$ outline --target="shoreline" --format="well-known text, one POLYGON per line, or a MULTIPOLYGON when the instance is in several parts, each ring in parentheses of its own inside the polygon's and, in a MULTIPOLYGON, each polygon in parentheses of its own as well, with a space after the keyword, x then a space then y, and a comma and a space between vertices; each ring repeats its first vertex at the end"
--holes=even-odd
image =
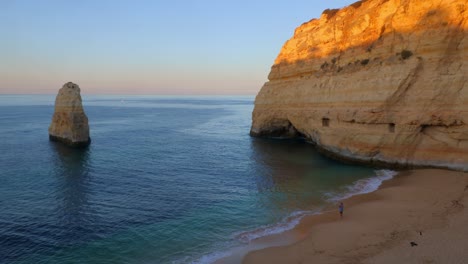
MULTIPOLYGON (((258 230, 267 231, 272 228, 273 232, 268 234, 261 234, 257 237, 249 240, 245 245, 232 248, 228 251, 215 252, 207 256, 219 254, 224 256, 218 258, 213 262, 206 263, 225 264, 234 264, 241 263, 244 257, 251 252, 267 248, 279 246, 286 246, 298 242, 304 238, 304 230, 307 230, 308 226, 317 224, 325 221, 329 221, 333 219, 332 215, 338 214, 337 207, 328 205, 316 210, 304 211, 289 216, 288 222, 280 222, 287 226, 291 224, 291 226, 279 231, 274 230, 278 227, 278 223, 261 229, 246 231, 242 233, 251 233, 258 230)), ((370 194, 380 189, 383 185, 397 177, 401 172, 392 170, 382 169, 376 169, 374 177, 363 179, 365 182, 363 186, 361 179, 348 187, 354 187, 357 185, 362 185, 347 193, 343 193, 341 198, 334 197, 327 202, 335 204, 339 201, 352 200, 359 196, 370 194), (371 187, 377 183, 379 184, 375 187, 371 187)), ((200 264, 205 262, 199 260, 200 264)))
MULTIPOLYGON (((249 250, 242 259, 242 263, 363 263, 392 263, 406 261, 410 263, 429 261, 440 262, 448 258, 454 259, 455 263, 460 262, 468 256, 463 247, 468 241, 468 228, 463 228, 462 223, 468 222, 468 213, 463 208, 468 202, 468 173, 436 169, 422 169, 418 170, 401 171, 391 179, 383 182, 378 189, 370 193, 358 194, 343 200, 345 207, 343 219, 339 217, 338 209, 333 207, 325 208, 322 213, 304 217, 293 229, 280 234, 261 238, 251 244, 263 244, 265 248, 249 250), (450 232, 467 234, 457 242, 438 245, 438 237, 450 232), (435 245, 446 250, 434 250, 435 245), (418 246, 411 247, 410 242, 415 242, 418 246), (460 224, 449 226, 453 221, 460 224), (277 245, 279 241, 290 242, 277 245)), ((226 258, 214 263, 235 263, 232 259, 226 258)))

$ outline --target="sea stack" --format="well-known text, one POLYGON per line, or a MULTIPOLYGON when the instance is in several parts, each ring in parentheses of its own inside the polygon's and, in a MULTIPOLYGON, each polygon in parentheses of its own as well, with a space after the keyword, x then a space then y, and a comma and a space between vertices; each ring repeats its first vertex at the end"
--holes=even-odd
POLYGON ((395 167, 411 167, 426 166, 468 171, 468 5, 466 0, 404 0, 362 0, 342 9, 325 10, 319 19, 314 19, 301 25, 296 29, 292 38, 285 43, 273 65, 267 81, 256 97, 252 120, 251 135, 265 137, 304 137, 325 153, 339 159, 372 164, 383 164, 395 167))
POLYGON ((58 141, 72 147, 85 147, 89 145, 91 141, 89 134, 89 130, 88 119, 84 111, 82 104, 82 99, 80 93, 80 89, 78 85, 71 82, 68 82, 60 89, 55 101, 55 110, 49 130, 49 139, 52 141, 58 141))

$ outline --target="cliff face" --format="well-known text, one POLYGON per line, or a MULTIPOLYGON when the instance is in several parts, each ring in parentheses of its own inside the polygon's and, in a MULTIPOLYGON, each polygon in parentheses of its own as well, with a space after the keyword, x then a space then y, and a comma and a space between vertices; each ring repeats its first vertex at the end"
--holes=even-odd
POLYGON ((304 136, 326 152, 339 158, 370 163, 383 163, 401 166, 429 166, 468 170, 468 40, 467 36, 468 20, 467 0, 368 0, 359 2, 340 10, 326 10, 319 19, 313 19, 297 28, 292 38, 286 42, 272 67, 269 77, 256 98, 251 131, 251 136, 304 136))
POLYGON ((73 83, 68 82, 60 89, 55 102, 55 110, 49 130, 49 138, 53 141, 59 141, 74 147, 83 147, 89 145, 90 141, 88 119, 83 109, 79 86, 73 83))

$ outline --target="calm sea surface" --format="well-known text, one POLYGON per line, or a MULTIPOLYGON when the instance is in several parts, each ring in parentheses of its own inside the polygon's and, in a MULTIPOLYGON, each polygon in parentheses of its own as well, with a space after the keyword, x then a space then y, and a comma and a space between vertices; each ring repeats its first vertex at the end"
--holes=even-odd
POLYGON ((83 96, 84 106, 90 122, 92 143, 87 150, 70 149, 49 141, 47 131, 52 117, 55 95, 25 96, 2 95, 0 101, 0 263, 209 263, 220 257, 229 255, 230 249, 247 244, 253 239, 289 229, 304 215, 313 213, 343 197, 373 190, 388 176, 384 171, 375 171, 369 168, 344 165, 320 156, 311 145, 297 141, 256 139, 249 136, 254 97, 169 97, 147 96, 83 96))

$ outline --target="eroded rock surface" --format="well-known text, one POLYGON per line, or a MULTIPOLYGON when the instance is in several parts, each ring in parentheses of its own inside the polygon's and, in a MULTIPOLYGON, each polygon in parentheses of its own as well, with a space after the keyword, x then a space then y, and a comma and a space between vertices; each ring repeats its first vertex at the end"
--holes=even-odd
POLYGON ((84 147, 89 145, 90 141, 88 119, 83 109, 79 86, 71 82, 68 82, 60 89, 55 101, 55 110, 49 130, 49 138, 53 141, 59 141, 73 147, 84 147))
POLYGON ((256 98, 251 131, 252 136, 303 135, 327 153, 339 158, 370 163, 379 163, 405 167, 418 166, 441 167, 468 171, 468 47, 467 43, 468 13, 467 0, 368 0, 359 2, 339 10, 326 10, 319 19, 314 19, 298 27, 291 39, 286 42, 272 67, 269 77, 256 98))

